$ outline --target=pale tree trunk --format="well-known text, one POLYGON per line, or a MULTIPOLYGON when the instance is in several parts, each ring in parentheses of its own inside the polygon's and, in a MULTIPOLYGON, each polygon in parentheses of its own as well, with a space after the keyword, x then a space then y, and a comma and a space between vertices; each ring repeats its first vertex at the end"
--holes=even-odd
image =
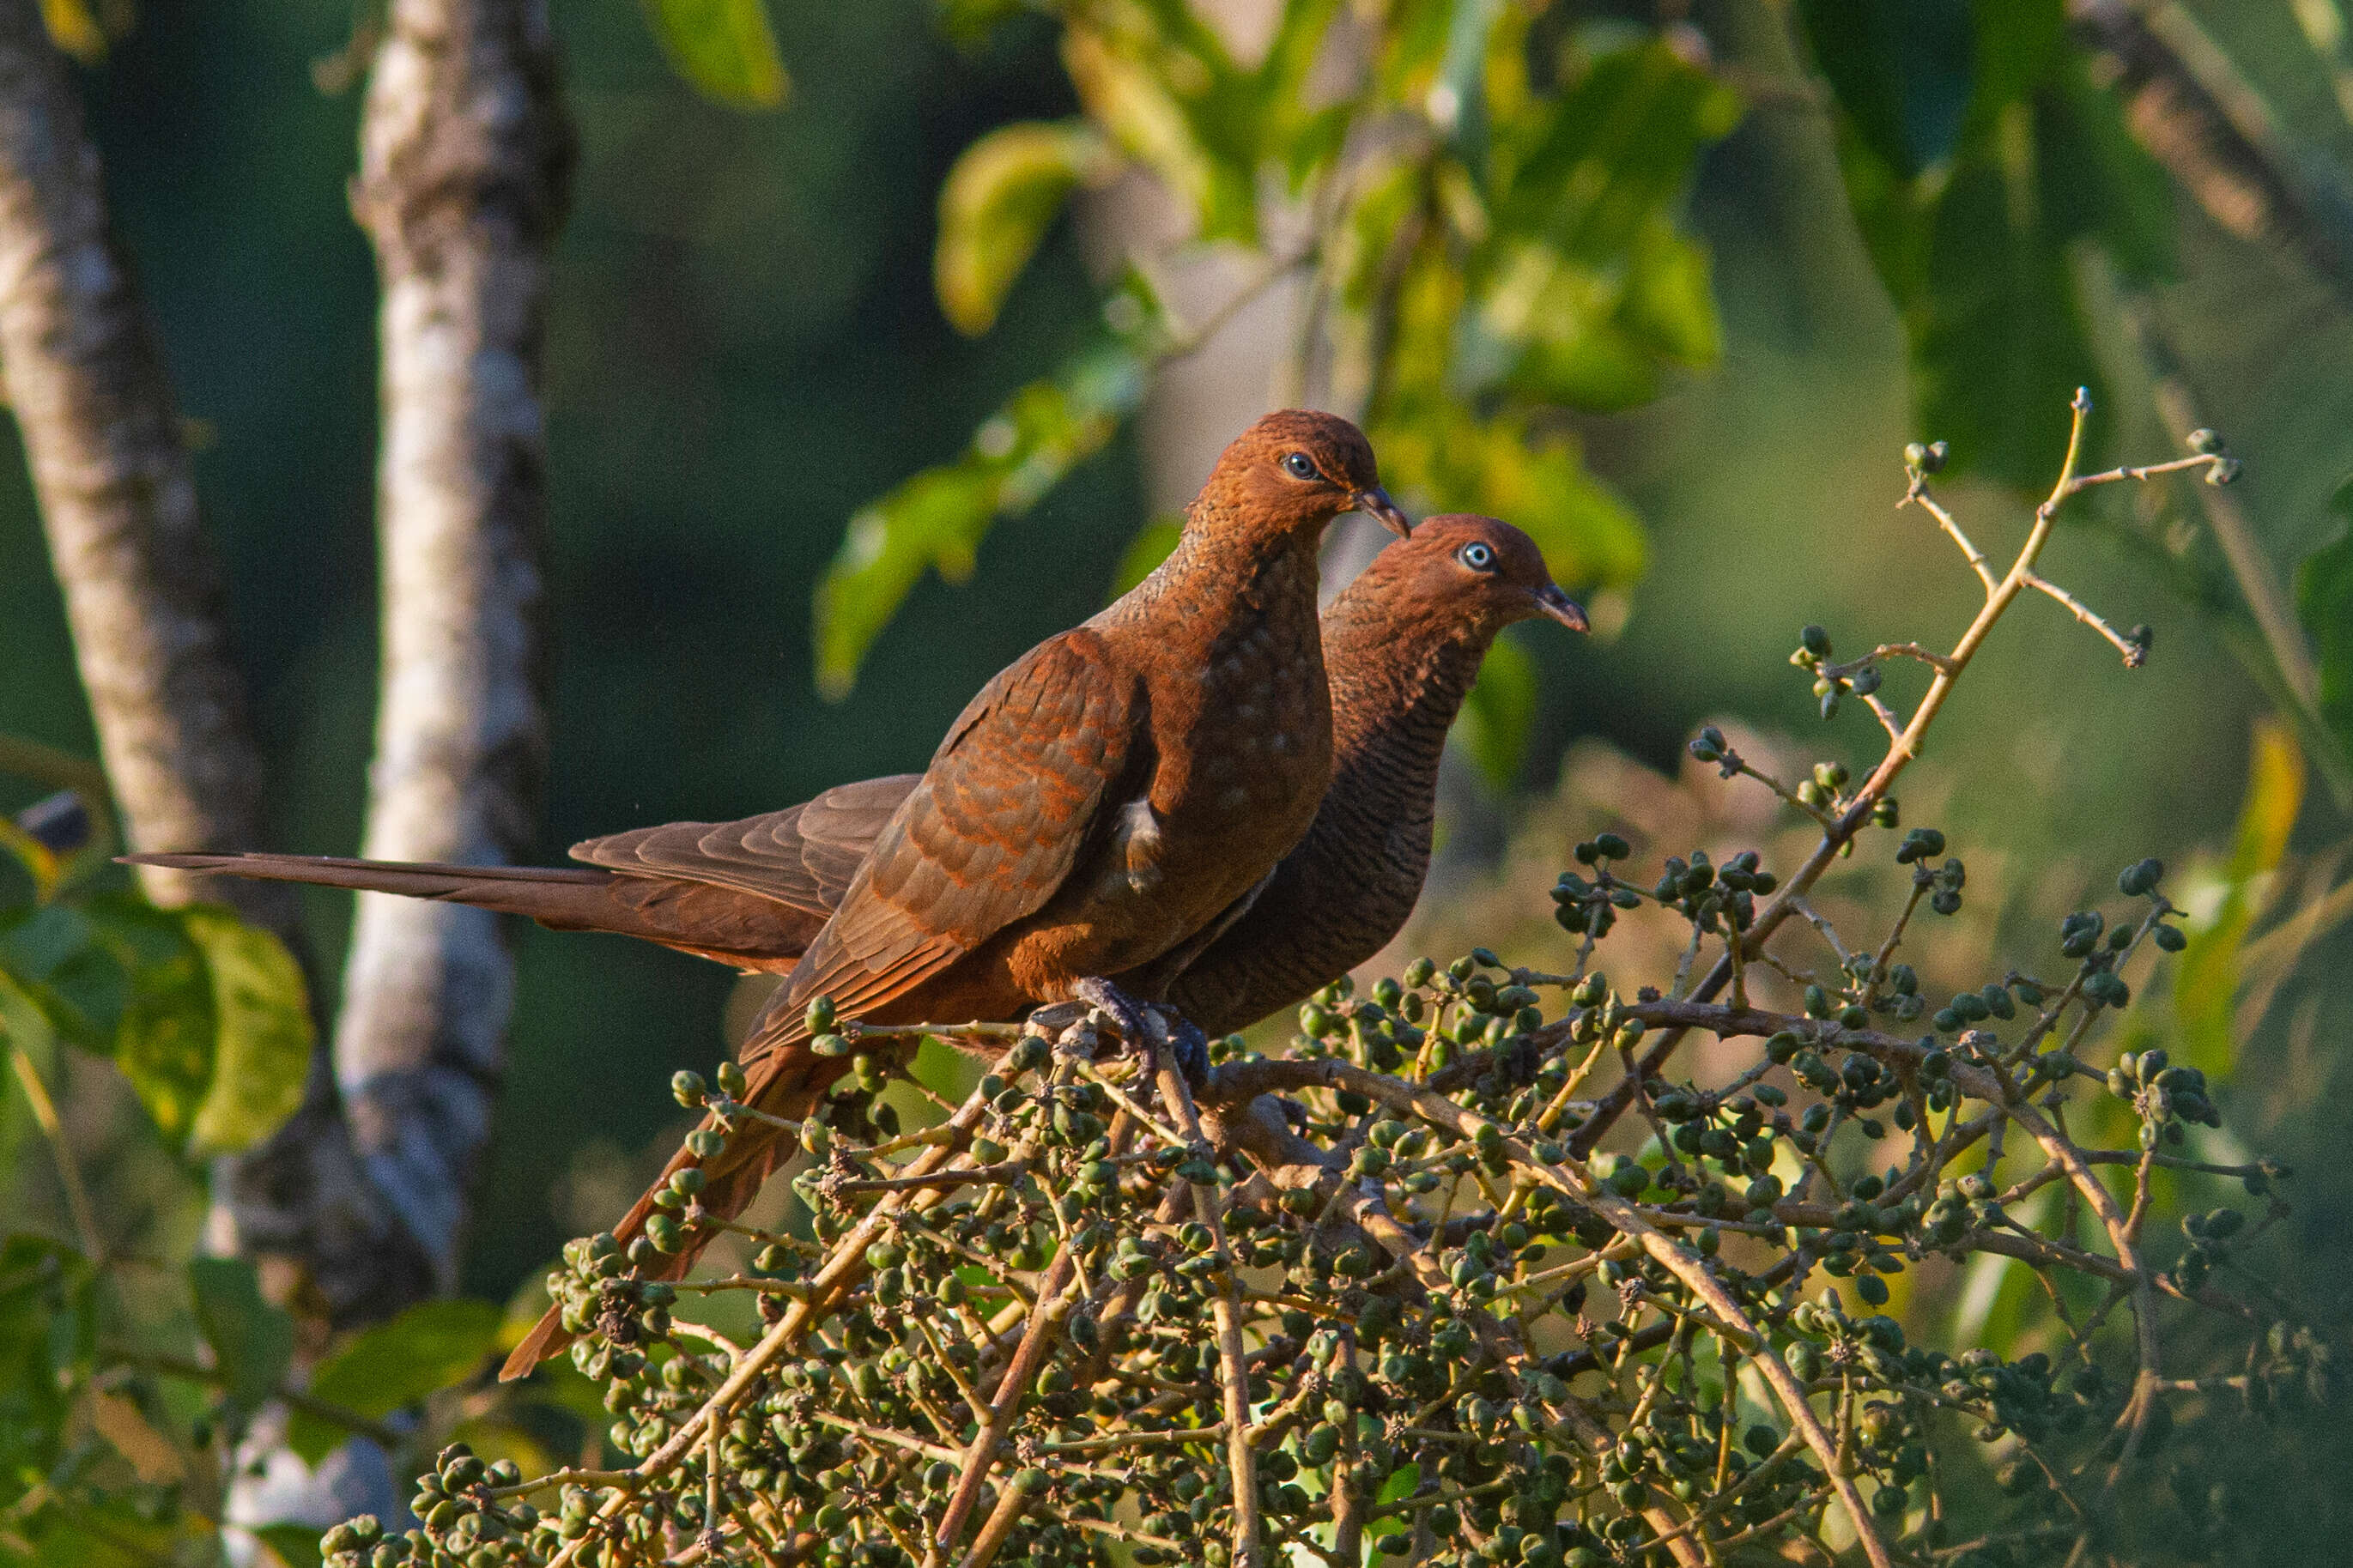
MULTIPOLYGON (((257 847, 264 772, 227 637, 220 570, 199 527, 195 493, 166 371, 142 300, 109 231, 98 154, 86 137, 79 97, 33 0, 0 0, 0 371, 26 454, 86 690, 126 837, 139 850, 231 850, 257 847)), ((145 868, 141 876, 157 903, 217 899, 290 937, 297 909, 286 888, 145 868)))
MULTIPOLYGON (((539 359, 550 252, 564 205, 573 144, 558 98, 554 47, 543 0, 395 0, 367 92, 353 209, 375 247, 383 293, 379 342, 382 432, 377 495, 383 614, 382 680, 364 855, 381 858, 501 863, 529 847, 543 758, 538 626, 546 450, 539 359)), ((470 1186, 487 1137, 512 991, 512 959, 494 915, 457 906, 362 894, 334 1047, 336 1075, 363 1164, 432 1265, 434 1289, 454 1287, 470 1186)))
MULTIPOLYGON (((237 672, 229 657, 220 572, 198 524, 195 490, 157 340, 107 225, 97 153, 86 138, 78 94, 32 0, 0 0, 0 368, 23 439, 113 795, 129 843, 148 850, 237 850, 259 846, 263 773, 237 672)), ((282 1262, 277 1293, 297 1305, 323 1297, 334 1308, 387 1298, 381 1280, 399 1258, 386 1212, 368 1188, 342 1129, 324 1047, 314 1059, 304 1108, 268 1147, 219 1166, 212 1246, 282 1262)), ((159 904, 217 898, 290 940, 300 937, 290 889, 142 867, 145 889, 159 904)))

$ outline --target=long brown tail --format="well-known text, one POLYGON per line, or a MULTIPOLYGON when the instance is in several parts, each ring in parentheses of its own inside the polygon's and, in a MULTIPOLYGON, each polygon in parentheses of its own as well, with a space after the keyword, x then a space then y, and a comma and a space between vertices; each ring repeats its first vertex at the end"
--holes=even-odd
MULTIPOLYGON (((748 1208, 767 1180, 797 1150, 797 1141, 766 1122, 741 1117, 719 1156, 701 1162, 682 1144, 653 1184, 611 1230, 616 1241, 625 1248, 641 1234, 657 1207, 653 1200, 679 1170, 700 1163, 706 1182, 695 1201, 712 1220, 732 1221, 748 1208)), ((758 1076, 746 1091, 746 1101, 770 1115, 798 1121, 813 1114, 824 1090, 841 1072, 841 1063, 816 1055, 797 1040, 781 1047, 754 1070, 758 1076)), ((575 1336, 564 1329, 561 1307, 550 1307, 501 1366, 501 1382, 525 1377, 542 1361, 567 1348, 575 1336)), ((703 1248, 721 1233, 713 1225, 690 1231, 680 1253, 663 1257, 644 1277, 665 1280, 684 1279, 703 1248)), ((714 1120, 706 1116, 702 1127, 715 1128, 714 1120)))
POLYGON ((746 968, 787 972, 823 924, 825 910, 807 910, 735 889, 680 879, 630 875, 602 868, 484 867, 253 853, 249 854, 145 854, 122 857, 124 861, 262 879, 344 888, 451 902, 529 917, 552 929, 598 931, 630 936, 746 968))

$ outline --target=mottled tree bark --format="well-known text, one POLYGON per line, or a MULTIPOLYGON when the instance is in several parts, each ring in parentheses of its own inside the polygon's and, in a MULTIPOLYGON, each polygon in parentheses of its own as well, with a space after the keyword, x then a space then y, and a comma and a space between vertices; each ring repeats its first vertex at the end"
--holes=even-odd
MULTIPOLYGON (((241 849, 259 844, 263 769, 227 639, 221 572, 199 526, 195 492, 164 364, 144 307, 108 226, 98 153, 86 137, 79 97, 33 0, 0 0, 0 373, 23 439, 85 687, 126 837, 141 850, 241 849)), ((141 873, 151 897, 168 905, 201 896, 232 903, 249 918, 291 936, 296 906, 284 889, 148 867, 141 873)))
MULTIPOLYGON (((573 145, 558 97, 554 45, 543 0, 395 0, 368 89, 353 206, 375 247, 382 287, 378 509, 383 615, 382 678, 364 853, 372 858, 501 863, 528 847, 536 813, 543 751, 537 620, 545 460, 539 353, 551 248, 563 208, 573 145)), ((362 894, 334 1048, 336 1074, 362 1163, 431 1263, 436 1289, 454 1286, 469 1186, 486 1139, 512 990, 512 961, 494 915, 455 906, 362 894)))

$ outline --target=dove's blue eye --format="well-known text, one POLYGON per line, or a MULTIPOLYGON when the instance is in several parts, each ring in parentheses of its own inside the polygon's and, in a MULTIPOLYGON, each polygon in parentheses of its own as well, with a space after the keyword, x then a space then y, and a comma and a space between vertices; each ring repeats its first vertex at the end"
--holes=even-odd
POLYGON ((1313 479, 1319 477, 1316 468, 1308 456, 1301 452, 1293 452, 1282 459, 1283 467, 1293 477, 1303 479, 1313 479))
POLYGON ((1482 572, 1491 570, 1494 564, 1494 554, 1491 548, 1483 542, 1473 542, 1463 546, 1458 552, 1458 559, 1472 570, 1482 572))

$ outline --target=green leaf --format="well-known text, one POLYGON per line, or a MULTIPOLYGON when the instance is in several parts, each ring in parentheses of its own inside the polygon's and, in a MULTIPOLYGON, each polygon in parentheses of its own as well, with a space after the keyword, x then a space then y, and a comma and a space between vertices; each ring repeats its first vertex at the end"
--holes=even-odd
POLYGON ((2347 479, 2337 491, 2330 506, 2348 524, 2334 541, 2307 556, 2298 567, 2296 580, 2297 612, 2312 641, 2319 668, 2318 716, 2348 758, 2353 758, 2353 479, 2347 479))
POLYGON ((1420 1467, 1417 1464, 1409 1463, 1394 1471, 1384 1480, 1377 1498, 1376 1507, 1385 1507, 1396 1503, 1412 1495, 1420 1481, 1420 1467))
POLYGON ((324 1559, 320 1548, 322 1532, 315 1527, 297 1522, 285 1522, 259 1527, 252 1531, 286 1568, 319 1568, 324 1559))
POLYGON ((1102 178, 1115 163, 1103 137, 1082 119, 1054 123, 1026 122, 1000 127, 965 148, 941 188, 939 233, 934 254, 934 286, 944 312, 957 331, 975 336, 993 326, 1009 289, 1032 256, 1073 187, 1102 178))
POLYGON ((193 905, 179 911, 184 928, 206 962, 216 1032, 211 1080, 193 1119, 188 1151, 198 1157, 249 1148, 275 1131, 301 1105, 314 1030, 300 965, 274 934, 244 922, 225 908, 193 905))
POLYGON ((2183 1039, 2182 1060, 2219 1080, 2227 1077, 2236 1051, 2232 1016, 2239 990, 2242 948, 2256 912, 2256 884, 2279 866, 2302 805, 2306 781, 2306 765, 2291 732, 2276 721, 2264 721, 2255 730, 2246 789, 2230 859, 2222 870, 2223 898, 2212 916, 2190 935, 2174 975, 2174 1004, 2183 1039))
POLYGON ((198 1329, 210 1349, 230 1398, 249 1413, 266 1404, 284 1380, 294 1346, 294 1323, 289 1315, 262 1299, 254 1263, 247 1258, 196 1258, 188 1264, 188 1275, 198 1329))
POLYGON ((218 1031, 212 984, 205 958, 177 911, 162 910, 127 895, 92 900, 88 907, 98 933, 130 975, 130 996, 121 1018, 114 1050, 116 1061, 168 1142, 184 1146, 214 1078, 218 1031))
POLYGON ((1182 533, 1182 518, 1163 515, 1147 521, 1132 541, 1116 571, 1111 597, 1123 595, 1147 577, 1174 550, 1182 533))
POLYGON ((2063 0, 1978 0, 1967 9, 1973 38, 1967 104, 1955 132, 1953 50, 1938 50, 1939 67, 1919 60, 1923 42, 1956 23, 1951 7, 1931 5, 1924 21, 1883 0, 1853 13, 1824 0, 1808 14, 1819 57, 1839 100, 1842 174, 1858 223, 1906 329, 1922 437, 1948 440, 1956 467, 1971 465, 2021 489, 2046 487, 2067 440, 2066 400, 2080 384, 2104 402, 2085 320, 2084 274, 2074 252, 2092 246, 2136 281, 2158 278, 2170 267, 2173 195, 2166 176, 2125 131, 2115 99, 2090 84, 2082 59, 2064 42, 2063 0))
POLYGON ((978 430, 964 454, 953 462, 922 471, 852 517, 842 546, 817 586, 815 626, 818 688, 830 700, 847 696, 867 651, 927 568, 954 582, 969 575, 980 541, 998 517, 1026 511, 1078 464, 1102 448, 1142 397, 1145 361, 1140 348, 1122 339, 1083 351, 1055 377, 1023 387, 978 430))
MULTIPOLYGON (((475 1372, 495 1346, 501 1315, 496 1305, 480 1300, 448 1300, 424 1302, 364 1332, 319 1368, 309 1387, 313 1397, 371 1418, 381 1418, 475 1372)), ((288 1446, 307 1463, 316 1464, 344 1440, 343 1430, 316 1417, 296 1411, 288 1426, 288 1446)))
POLYGON ((1536 710, 1538 680, 1535 661, 1508 633, 1495 642, 1465 702, 1455 732, 1489 786, 1498 794, 1509 793, 1517 781, 1536 710))
POLYGON ((763 0, 644 0, 649 25, 675 68, 703 95, 722 104, 740 109, 773 109, 782 104, 790 86, 763 0))
POLYGON ((1845 116, 1847 132, 1901 178, 1909 180, 1952 154, 1970 97, 1970 23, 1968 0, 1800 0, 1798 11, 1807 45, 1845 116))
POLYGON ((128 978, 113 954, 97 942, 91 921, 79 910, 60 904, 0 913, 0 975, 13 982, 21 995, 38 1007, 54 1031, 79 1047, 101 1054, 111 1054, 129 993, 128 978))

